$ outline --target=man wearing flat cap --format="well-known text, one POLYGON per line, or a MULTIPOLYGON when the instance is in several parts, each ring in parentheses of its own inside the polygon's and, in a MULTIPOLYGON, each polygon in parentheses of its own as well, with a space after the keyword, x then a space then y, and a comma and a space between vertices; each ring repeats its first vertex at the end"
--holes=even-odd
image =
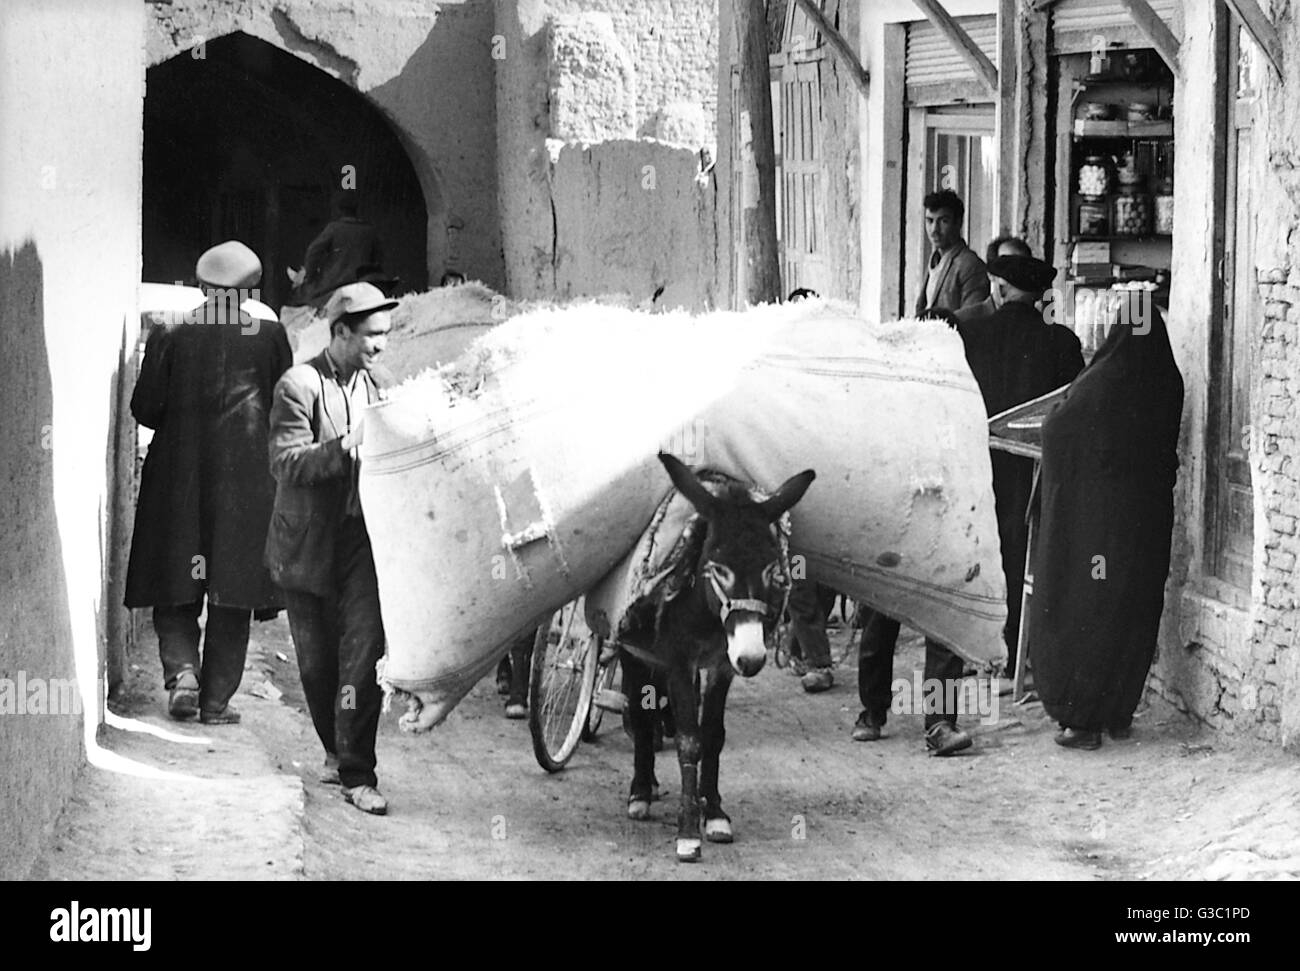
POLYGON ((285 330, 266 306, 255 302, 262 264, 242 242, 228 241, 206 251, 195 268, 206 301, 185 317, 156 324, 148 335, 142 366, 131 402, 132 415, 155 432, 144 464, 128 569, 125 603, 130 608, 152 606, 171 717, 182 719, 198 715, 204 724, 229 724, 240 718, 229 702, 242 680, 251 614, 281 607, 279 596, 262 562, 261 549, 270 518, 275 485, 266 468, 267 434, 273 387, 293 361, 285 330), (206 602, 207 615, 201 659, 199 618, 206 602))
POLYGON ((266 538, 265 559, 274 580, 283 590, 307 705, 326 756, 321 782, 342 785, 346 801, 366 812, 383 815, 388 805, 377 786, 375 744, 382 700, 374 666, 383 653, 384 639, 375 568, 358 494, 358 447, 362 441, 364 409, 378 401, 392 379, 378 363, 391 325, 389 311, 398 304, 370 283, 358 282, 337 288, 325 308, 332 339, 319 355, 288 370, 275 387, 270 439, 270 467, 277 483, 271 529, 266 538))
MULTIPOLYGON (((1044 312, 1035 307, 1056 276, 1056 269, 1044 261, 1025 255, 999 256, 988 265, 993 300, 997 309, 987 317, 961 322, 958 327, 965 344, 967 360, 980 387, 989 417, 1051 392, 1073 380, 1084 366, 1079 339, 1067 327, 1044 322, 1044 312)), ((1032 459, 991 449, 994 492, 1008 600, 1008 617, 1004 635, 1008 650, 1008 670, 1015 670, 1028 529, 1025 516, 1032 490, 1032 459)))

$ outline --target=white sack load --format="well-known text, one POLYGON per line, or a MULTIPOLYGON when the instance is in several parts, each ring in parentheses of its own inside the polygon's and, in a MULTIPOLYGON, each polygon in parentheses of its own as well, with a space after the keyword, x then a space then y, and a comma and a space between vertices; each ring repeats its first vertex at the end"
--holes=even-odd
POLYGON ((805 301, 727 315, 650 314, 593 305, 523 314, 494 329, 455 364, 412 380, 367 413, 360 493, 374 550, 387 638, 386 682, 423 700, 417 728, 437 724, 515 639, 561 605, 591 589, 633 550, 671 486, 655 454, 662 449, 770 490, 803 468, 814 468, 818 478, 792 513, 792 551, 806 557, 807 573, 914 626, 983 668, 1002 663, 1005 598, 994 512, 985 410, 958 336, 940 322, 867 323, 846 307, 805 301))

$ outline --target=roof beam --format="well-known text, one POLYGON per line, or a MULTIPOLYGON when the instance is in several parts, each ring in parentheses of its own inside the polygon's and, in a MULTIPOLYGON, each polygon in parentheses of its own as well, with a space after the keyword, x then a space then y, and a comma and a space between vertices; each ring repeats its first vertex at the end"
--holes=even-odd
POLYGON ((869 74, 862 65, 851 45, 827 19, 824 14, 812 0, 794 0, 797 4, 813 22, 832 48, 844 63, 863 96, 867 96, 869 92, 869 74))
POLYGON ((1229 6, 1267 57, 1280 78, 1284 77, 1281 70, 1282 46, 1276 30, 1273 24, 1260 8, 1256 0, 1227 0, 1229 6))
POLYGON ((974 43, 966 32, 948 13, 938 0, 912 0, 915 4, 940 33, 943 34, 955 51, 971 66, 976 76, 995 99, 999 96, 998 74, 996 69, 986 54, 974 43))
POLYGON ((1135 24, 1152 45, 1176 77, 1179 73, 1179 42, 1167 25, 1151 7, 1147 0, 1119 0, 1135 24))

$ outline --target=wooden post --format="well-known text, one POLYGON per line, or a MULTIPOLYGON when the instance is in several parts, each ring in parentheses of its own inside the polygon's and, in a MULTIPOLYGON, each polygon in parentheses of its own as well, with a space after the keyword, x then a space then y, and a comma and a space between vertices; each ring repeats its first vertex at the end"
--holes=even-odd
POLYGON ((1281 42, 1274 26, 1267 16, 1261 11, 1256 0, 1227 0, 1229 6, 1268 58, 1279 78, 1283 77, 1281 66, 1282 52, 1281 42))
POLYGON ((1018 0, 999 0, 997 15, 997 58, 998 92, 995 107, 995 140, 998 156, 998 170, 995 185, 995 210, 997 214, 998 234, 1018 231, 1014 221, 1014 199, 1018 168, 1017 151, 1019 128, 1016 112, 1016 88, 1019 80, 1016 36, 1018 0))
POLYGON ((1016 73, 1013 134, 1014 148, 1011 163, 1015 177, 1009 230, 1025 239, 1032 252, 1050 260, 1051 244, 1047 232, 1048 217, 1047 160, 1051 128, 1048 123, 1049 112, 1048 83, 1049 65, 1047 31, 1048 13, 1024 4, 1018 12, 1015 27, 1015 69, 1016 73))
POLYGON ((735 107, 740 136, 742 180, 743 259, 745 284, 744 301, 749 304, 778 302, 782 296, 780 275, 775 204, 775 155, 765 3, 761 0, 732 0, 740 52, 740 77, 739 102, 735 107))
POLYGON ((1129 13, 1130 17, 1177 77, 1179 73, 1179 64, 1178 59, 1179 43, 1163 20, 1154 11, 1146 0, 1119 0, 1129 13))
POLYGON ((970 65, 976 76, 983 84, 991 95, 998 97, 998 83, 997 70, 987 56, 973 41, 961 26, 955 21, 938 0, 912 0, 915 4, 940 33, 942 33, 957 53, 970 65))
POLYGON ((816 25, 832 49, 841 59, 864 97, 869 94, 869 74, 861 64, 856 53, 848 42, 828 21, 820 9, 810 0, 795 0, 799 6, 816 25))

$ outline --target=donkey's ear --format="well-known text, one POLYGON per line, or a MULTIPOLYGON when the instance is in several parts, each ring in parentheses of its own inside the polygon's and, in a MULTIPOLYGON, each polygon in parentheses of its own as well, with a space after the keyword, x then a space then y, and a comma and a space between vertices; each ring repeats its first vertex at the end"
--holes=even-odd
POLYGON ((766 500, 760 504, 768 520, 773 523, 782 515, 800 501, 806 491, 815 478, 815 472, 809 469, 789 478, 766 500))
POLYGON ((673 484, 692 504, 698 512, 708 517, 716 507, 716 501, 712 494, 705 488, 693 471, 675 457, 667 453, 659 452, 657 456, 666 469, 673 484))

